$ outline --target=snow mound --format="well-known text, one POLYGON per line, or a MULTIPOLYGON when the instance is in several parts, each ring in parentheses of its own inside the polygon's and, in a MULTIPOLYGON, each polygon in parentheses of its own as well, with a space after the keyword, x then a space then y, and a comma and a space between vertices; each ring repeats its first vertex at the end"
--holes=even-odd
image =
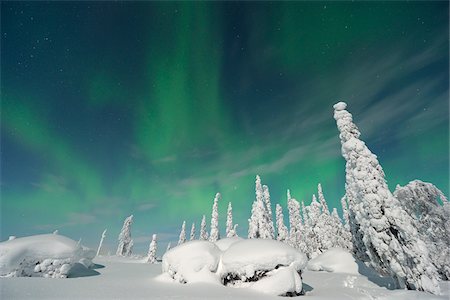
POLYGON ((231 238, 227 238, 221 239, 215 242, 216 246, 222 251, 226 251, 229 247, 235 243, 243 240, 242 238, 238 237, 229 237, 231 238))
POLYGON ((221 253, 220 250, 214 243, 207 241, 191 241, 180 245, 170 250, 163 255, 162 262, 162 271, 166 273, 177 282, 184 283, 202 282, 215 283, 220 283, 217 277, 214 273, 216 272, 221 253))
POLYGON ((332 248, 313 259, 308 262, 307 268, 312 271, 323 271, 339 273, 358 274, 358 266, 355 260, 352 255, 345 250, 340 248, 332 248))
POLYGON ((218 273, 223 283, 226 285, 234 287, 248 287, 268 294, 286 296, 298 295, 303 294, 301 276, 301 271, 305 268, 307 261, 306 255, 286 244, 278 241, 265 239, 248 239, 232 244, 222 255, 218 273))
POLYGON ((65 278, 69 275, 72 268, 79 263, 87 267, 92 266, 92 260, 95 256, 94 250, 83 247, 79 243, 64 236, 52 234, 45 234, 13 239, 0 243, 0 277, 40 277, 65 278))

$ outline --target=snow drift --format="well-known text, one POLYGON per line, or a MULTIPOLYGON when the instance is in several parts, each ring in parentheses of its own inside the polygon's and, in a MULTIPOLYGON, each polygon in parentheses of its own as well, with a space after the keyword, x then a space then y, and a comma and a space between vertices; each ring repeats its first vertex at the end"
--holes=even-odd
POLYGON ((66 237, 56 234, 44 234, 33 236, 18 238, 0 243, 0 277, 38 277, 67 278, 75 264, 81 264, 86 267, 92 266, 92 260, 95 256, 95 251, 82 246, 77 242, 66 237))
POLYGON ((325 271, 330 272, 341 273, 358 274, 358 265, 353 257, 350 253, 343 249, 339 248, 332 248, 324 253, 309 261, 307 267, 310 271, 325 271))

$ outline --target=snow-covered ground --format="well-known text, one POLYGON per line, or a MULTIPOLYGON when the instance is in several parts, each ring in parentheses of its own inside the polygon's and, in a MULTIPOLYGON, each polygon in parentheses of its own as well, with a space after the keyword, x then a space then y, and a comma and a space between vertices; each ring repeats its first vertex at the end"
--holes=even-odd
MULTIPOLYGON (((14 278, 0 278, 0 299, 236 299, 284 299, 276 296, 271 296, 247 289, 226 287, 216 284, 194 283, 190 284, 164 283, 156 279, 161 273, 161 264, 144 264, 142 259, 130 259, 114 257, 100 257, 93 260, 97 264, 103 266, 97 268, 90 274, 79 274, 83 277, 63 279, 29 278, 22 277, 14 278)), ((441 283, 442 296, 434 296, 423 292, 396 290, 390 290, 373 282, 366 276, 359 274, 333 273, 322 271, 318 272, 306 270, 303 274, 303 284, 307 294, 297 299, 385 299, 394 300, 427 299, 449 299, 449 290, 450 286, 448 282, 441 283)), ((386 285, 386 281, 371 279, 386 285)))

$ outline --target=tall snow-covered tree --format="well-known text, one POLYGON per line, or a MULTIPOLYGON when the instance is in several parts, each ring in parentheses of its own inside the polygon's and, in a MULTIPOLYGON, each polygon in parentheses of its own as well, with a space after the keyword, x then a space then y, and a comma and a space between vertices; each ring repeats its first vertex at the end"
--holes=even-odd
POLYGON ((403 187, 397 185, 394 195, 401 203, 406 210, 413 218, 421 239, 425 241, 430 252, 431 258, 433 263, 437 268, 442 280, 450 280, 450 206, 448 200, 440 190, 432 184, 418 180, 414 180, 403 187), (439 203, 439 198, 443 204, 439 203))
POLYGON ((343 217, 344 223, 343 221, 344 227, 345 229, 350 232, 350 226, 348 206, 345 196, 344 195, 341 199, 341 204, 343 213, 343 217))
POLYGON ((331 220, 331 226, 329 227, 330 231, 331 241, 332 244, 331 247, 338 247, 351 251, 352 249, 352 245, 350 232, 345 229, 343 224, 339 216, 336 208, 333 208, 331 215, 330 222, 331 220))
POLYGON ((106 236, 107 229, 105 229, 102 234, 101 237, 97 251, 96 256, 99 256, 104 240, 106 236))
POLYGON ((219 218, 218 209, 218 202, 220 197, 220 193, 217 193, 215 196, 212 209, 211 226, 210 231, 210 235, 209 239, 212 243, 220 239, 219 229, 218 224, 218 216, 219 218))
POLYGON ((322 211, 327 214, 330 215, 330 212, 326 201, 324 197, 321 184, 319 182, 318 187, 318 198, 320 203, 322 207, 322 211))
POLYGON ((156 254, 157 250, 157 235, 155 234, 153 234, 151 244, 150 242, 147 258, 147 262, 153 264, 157 262, 156 254))
POLYGON ((200 232, 199 239, 200 240, 208 240, 208 235, 206 225, 206 218, 204 214, 202 217, 200 232))
POLYGON ((276 215, 277 235, 277 240, 280 241, 284 242, 288 240, 289 237, 288 230, 285 224, 284 223, 284 216, 283 214, 281 205, 277 204, 276 205, 276 215))
POLYGON ((303 251, 306 249, 302 249, 302 242, 304 242, 301 235, 302 231, 302 226, 300 214, 300 204, 296 199, 292 198, 289 190, 287 190, 287 202, 289 217, 289 228, 290 226, 289 235, 289 244, 293 247, 303 251))
POLYGON ((307 207, 308 215, 307 231, 305 232, 306 248, 307 249, 305 254, 310 258, 313 258, 322 253, 322 246, 321 248, 322 240, 326 239, 325 229, 321 222, 320 218, 321 214, 321 206, 317 199, 315 195, 313 195, 311 204, 307 207))
POLYGON ((359 138, 360 134, 357 126, 353 123, 352 116, 346 109, 346 103, 340 102, 334 105, 334 114, 340 134, 340 138, 342 146, 342 154, 346 161, 346 196, 349 203, 349 208, 354 215, 354 220, 360 232, 366 252, 370 259, 370 264, 378 271, 393 276, 400 287, 422 290, 434 293, 439 293, 438 281, 439 277, 438 272, 431 262, 426 245, 413 224, 413 220, 389 190, 386 182, 384 173, 376 157, 359 138))
MULTIPOLYGON (((273 233, 271 229, 270 222, 271 218, 269 217, 269 213, 264 195, 264 189, 261 183, 260 177, 257 174, 255 182, 255 190, 256 198, 252 205, 252 212, 251 216, 249 220, 249 225, 248 238, 254 238, 273 239, 273 233)), ((270 206, 270 195, 268 201, 270 206)), ((268 188, 266 192, 268 196, 268 188)), ((272 223, 272 229, 273 227, 273 221, 272 223)))
POLYGON ((226 236, 227 238, 232 237, 233 231, 233 222, 232 209, 232 205, 230 201, 228 204, 227 212, 226 229, 226 236))
POLYGON ((268 231, 266 239, 267 238, 274 239, 275 237, 275 232, 273 219, 272 212, 270 195, 268 186, 267 185, 263 185, 263 194, 265 205, 266 210, 265 215, 266 221, 265 219, 266 225, 266 230, 268 231))
POLYGON ((178 243, 177 245, 180 245, 186 242, 186 223, 184 220, 183 222, 180 233, 178 243))
POLYGON ((133 220, 133 215, 131 215, 125 219, 123 226, 118 238, 119 244, 116 253, 117 256, 129 256, 132 254, 133 240, 131 237, 131 227, 133 220))
POLYGON ((190 241, 195 240, 195 223, 192 223, 190 234, 190 241))

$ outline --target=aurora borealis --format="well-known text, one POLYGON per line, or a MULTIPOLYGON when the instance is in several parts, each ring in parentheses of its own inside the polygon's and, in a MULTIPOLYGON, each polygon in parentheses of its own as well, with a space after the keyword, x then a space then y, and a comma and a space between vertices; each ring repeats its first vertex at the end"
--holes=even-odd
POLYGON ((182 221, 199 223, 204 213, 208 218, 215 193, 220 192, 223 198, 219 207, 223 231, 227 202, 232 201, 239 234, 245 234, 254 192, 254 176, 259 174, 270 189, 273 203, 286 204, 285 190, 289 188, 295 198, 309 202, 320 181, 330 207, 337 207, 344 190, 345 170, 332 108, 336 101, 346 101, 365 142, 378 157, 386 173, 391 190, 414 179, 432 182, 449 196, 449 91, 448 2, 92 2, 1 2, 1 239, 57 230, 74 239, 82 237, 87 245, 95 246, 104 228, 109 228, 106 242, 112 250, 124 218, 132 213, 136 217, 133 230, 136 246, 146 247, 153 233, 158 233, 161 241, 176 240, 182 221))

